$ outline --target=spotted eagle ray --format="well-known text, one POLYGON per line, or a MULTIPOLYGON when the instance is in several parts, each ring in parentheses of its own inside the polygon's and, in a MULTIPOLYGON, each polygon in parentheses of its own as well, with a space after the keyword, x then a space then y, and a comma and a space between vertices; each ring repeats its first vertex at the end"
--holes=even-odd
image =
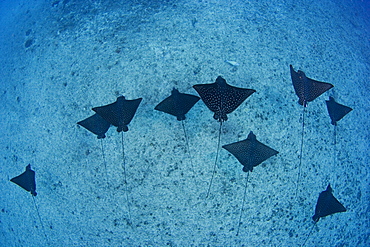
POLYGON ((129 197, 128 193, 127 176, 125 161, 125 156, 123 138, 123 133, 128 131, 128 125, 133 118, 136 112, 138 107, 142 100, 142 98, 131 100, 126 100, 124 96, 119 96, 115 102, 107 105, 91 108, 104 119, 111 124, 117 127, 117 132, 122 132, 121 136, 122 152, 122 167, 124 171, 124 182, 126 190, 126 196, 128 208, 129 220, 131 225, 131 217, 129 197))
POLYGON ((35 171, 31 170, 31 165, 29 163, 26 167, 25 171, 21 174, 15 177, 13 177, 10 181, 16 184, 25 190, 31 193, 33 201, 42 229, 43 233, 44 233, 45 239, 48 245, 50 243, 47 235, 46 234, 43 222, 40 215, 39 210, 34 197, 37 195, 36 188, 35 171))
POLYGON ((330 183, 325 190, 320 193, 316 204, 314 216, 313 214, 312 218, 314 222, 314 223, 311 229, 304 242, 301 246, 304 246, 306 242, 310 236, 312 232, 313 228, 319 220, 320 218, 328 216, 337 213, 341 212, 345 212, 347 211, 345 207, 334 197, 332 193, 333 191, 330 185, 330 183))
POLYGON ((186 118, 185 116, 194 105, 198 102, 200 98, 198 96, 187 94, 181 93, 175 88, 173 88, 173 89, 170 96, 166 98, 158 104, 155 108, 155 110, 161 111, 167 113, 176 117, 178 121, 181 121, 182 127, 184 132, 187 150, 190 157, 190 150, 189 146, 188 139, 184 123, 184 121, 186 118))
POLYGON ((245 201, 248 179, 249 171, 252 172, 253 168, 257 166, 272 156, 278 154, 278 151, 275 150, 258 141, 252 131, 248 135, 247 139, 226 145, 221 147, 225 149, 235 156, 238 160, 243 166, 243 172, 247 172, 246 183, 243 198, 241 210, 238 224, 237 235, 238 237, 240 228, 243 210, 245 201))
POLYGON ((297 72, 294 70, 292 65, 290 65, 290 72, 293 85, 295 92, 299 99, 298 104, 303 105, 302 120, 302 124, 301 139, 300 152, 298 169, 298 173, 296 187, 296 196, 298 193, 298 189, 301 172, 301 167, 303 151, 304 130, 305 122, 305 110, 307 106, 308 102, 312 101, 328 90, 334 86, 332 84, 318 81, 312 79, 307 77, 303 71, 299 70, 297 72))
POLYGON ((205 104, 214 114, 213 118, 220 122, 217 148, 216 157, 212 174, 212 176, 207 193, 206 197, 208 197, 214 176, 216 170, 216 166, 219 154, 222 123, 228 120, 227 114, 231 113, 236 109, 251 95, 256 91, 252 89, 248 89, 235 87, 228 84, 225 79, 220 76, 218 76, 215 83, 207 84, 201 84, 193 85, 193 87, 198 93, 205 104))

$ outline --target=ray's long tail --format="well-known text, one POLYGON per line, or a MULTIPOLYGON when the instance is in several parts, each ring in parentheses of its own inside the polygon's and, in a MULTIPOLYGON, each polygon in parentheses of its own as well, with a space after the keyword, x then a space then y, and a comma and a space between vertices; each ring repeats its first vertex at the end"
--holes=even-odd
POLYGON ((45 231, 45 228, 39 212, 39 210, 35 200, 35 198, 36 197, 32 196, 33 202, 38 216, 41 226, 46 241, 48 246, 50 246, 50 242, 48 237, 45 231))
POLYGON ((244 206, 245 202, 247 187, 249 175, 250 172, 247 172, 246 180, 246 184, 245 185, 243 198, 240 214, 239 218, 237 231, 236 236, 240 235, 239 234, 241 222, 242 217, 243 213, 244 206))
POLYGON ((298 195, 298 189, 300 181, 301 173, 302 160, 303 152, 303 146, 304 136, 305 118, 305 111, 306 113, 305 107, 303 107, 302 118, 302 128, 301 137, 300 152, 299 159, 298 172, 296 186, 296 198, 298 195))
POLYGON ((123 162, 122 160, 122 165, 124 172, 124 177, 125 191, 127 204, 128 212, 129 224, 132 224, 131 215, 130 202, 129 198, 129 194, 127 180, 127 175, 126 168, 125 157, 124 146, 123 137, 123 133, 122 131, 122 136, 121 140, 122 146, 122 156, 123 162))
POLYGON ((220 121, 220 125, 219 129, 218 140, 216 156, 214 165, 212 175, 209 186, 207 193, 206 198, 208 198, 212 184, 214 177, 216 169, 219 153, 220 147, 220 142, 222 126, 222 121, 220 121))

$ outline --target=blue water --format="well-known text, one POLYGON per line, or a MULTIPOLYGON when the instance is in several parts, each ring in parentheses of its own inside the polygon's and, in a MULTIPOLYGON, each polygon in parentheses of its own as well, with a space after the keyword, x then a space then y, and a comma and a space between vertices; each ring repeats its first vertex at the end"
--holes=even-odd
POLYGON ((243 1, 214 0, 162 1, 9 0, 0 2, 0 127, 0 149, 2 160, 0 168, 0 185, 2 189, 0 204, 0 246, 301 246, 313 225, 313 230, 305 246, 369 246, 370 224, 369 218, 370 184, 369 168, 370 68, 370 2, 358 0, 293 1, 289 0, 243 1), (192 85, 202 83, 213 83, 220 74, 230 85, 257 90, 222 124, 221 145, 243 140, 251 130, 261 142, 280 152, 253 169, 247 181, 240 163, 224 149, 220 150, 215 175, 209 197, 206 197, 216 155, 219 125, 201 100, 189 112, 184 126, 187 132, 188 148, 181 123, 174 117, 154 110, 155 106, 170 94, 174 86, 184 93, 197 94, 192 85), (75 123, 95 113, 90 108, 113 103, 120 94, 129 99, 144 98, 123 137, 127 185, 124 178, 121 135, 112 127, 102 141, 75 123), (297 190, 302 123, 302 108, 294 92, 289 71, 290 64, 306 73, 309 78, 334 84, 334 88, 307 104, 300 179, 297 190), (330 182, 334 195, 348 210, 322 218, 314 227, 312 218, 319 193, 325 189, 330 182), (354 109, 338 123, 334 145, 334 127, 330 122, 325 103, 329 96, 354 109), (36 173, 37 196, 32 199, 32 195, 8 180, 22 173, 28 163, 36 173), (247 185, 239 236, 236 236, 244 189, 247 185), (238 66, 229 65, 225 60, 237 62, 238 66))

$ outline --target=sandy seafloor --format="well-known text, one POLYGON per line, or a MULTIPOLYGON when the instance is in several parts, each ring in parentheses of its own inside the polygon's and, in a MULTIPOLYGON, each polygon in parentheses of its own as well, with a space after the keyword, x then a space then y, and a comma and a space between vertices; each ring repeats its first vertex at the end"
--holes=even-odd
POLYGON ((162 1, 23 0, 15 1, 0 1, 0 110, 0 150, 1 154, 0 183, 2 193, 0 203, 0 246, 298 246, 302 244, 313 224, 312 217, 319 193, 331 183, 336 198, 347 208, 347 212, 335 214, 322 219, 315 225, 306 246, 369 246, 370 225, 369 152, 370 14, 369 1, 331 0, 309 1, 296 0, 236 1, 216 0, 162 1), (236 234, 246 177, 239 162, 224 149, 220 150, 216 173, 209 197, 205 199, 216 153, 219 124, 201 100, 188 112, 185 124, 190 150, 188 154, 181 124, 174 117, 154 110, 155 105, 169 95, 174 86, 184 93, 197 94, 192 85, 202 83, 213 83, 220 74, 231 85, 253 89, 257 91, 232 113, 222 127, 221 145, 245 139, 252 130, 260 141, 279 151, 277 155, 267 160, 253 170, 249 178, 240 234, 236 234), (119 94, 131 99, 142 97, 142 102, 124 137, 128 198, 125 191, 121 151, 121 136, 111 127, 103 142, 75 123, 93 114, 91 108, 114 102, 119 94), (304 71, 308 77, 334 84, 334 88, 307 105, 301 179, 295 198, 301 133, 302 109, 294 92, 289 72, 289 64, 304 71), (43 225, 39 220, 31 195, 8 180, 23 172, 28 163, 36 171, 37 195, 35 199, 43 225), (337 124, 337 145, 333 145, 334 128, 330 123, 325 103, 330 95, 338 101, 355 109, 337 124), (237 68, 225 63, 226 59, 238 62, 237 68), (101 143, 105 149, 106 169, 103 161, 101 143))

